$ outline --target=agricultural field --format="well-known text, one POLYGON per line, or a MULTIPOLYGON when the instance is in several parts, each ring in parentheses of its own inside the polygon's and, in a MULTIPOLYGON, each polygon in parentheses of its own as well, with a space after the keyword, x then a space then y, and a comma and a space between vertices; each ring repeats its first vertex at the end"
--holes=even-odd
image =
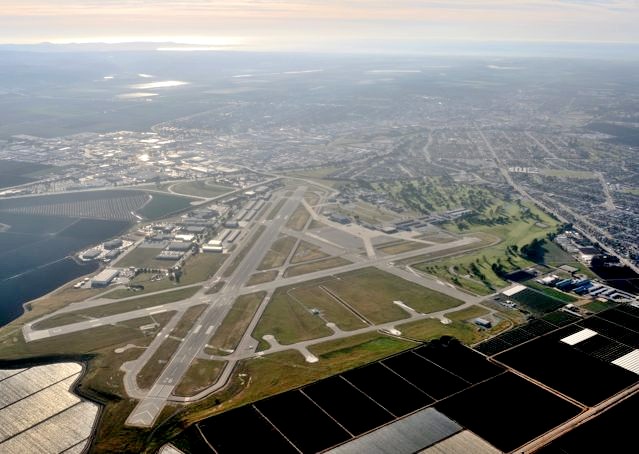
POLYGON ((537 314, 544 314, 550 312, 552 312, 557 309, 564 306, 566 302, 547 295, 547 294, 539 292, 533 289, 528 288, 517 293, 511 297, 514 300, 522 305, 527 309, 537 314))

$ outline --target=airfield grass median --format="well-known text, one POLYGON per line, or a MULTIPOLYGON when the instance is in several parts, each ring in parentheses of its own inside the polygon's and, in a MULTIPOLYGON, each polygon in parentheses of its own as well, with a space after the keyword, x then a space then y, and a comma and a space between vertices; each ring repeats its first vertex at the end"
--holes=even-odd
POLYGON ((251 275, 246 285, 249 286, 256 285, 273 281, 278 275, 278 270, 271 270, 269 271, 258 272, 251 275))
POLYGON ((317 246, 306 241, 301 240, 295 251, 290 263, 292 264, 296 264, 314 260, 317 260, 329 257, 329 255, 321 251, 321 248, 317 246))
POLYGON ((257 269, 260 270, 266 270, 279 267, 283 265, 297 242, 297 238, 285 235, 273 242, 272 246, 266 254, 257 269))
POLYGON ((468 322, 456 320, 449 324, 444 324, 438 319, 424 319, 395 326, 401 332, 403 336, 422 341, 427 341, 438 338, 442 336, 451 336, 456 338, 465 344, 469 345, 474 344, 494 335, 512 326, 512 322, 506 320, 502 321, 489 330, 484 330, 473 324, 468 322))
POLYGON ((303 230, 310 217, 310 214, 304 206, 300 204, 293 213, 287 221, 286 226, 294 230, 299 231, 303 230))
POLYGON ((196 359, 191 364, 183 378, 175 389, 173 394, 177 396, 186 397, 190 397, 195 395, 215 383, 222 373, 227 363, 224 361, 200 359, 196 359))
POLYGON ((38 322, 32 326, 36 329, 48 329, 72 323, 95 319, 161 305, 182 300, 193 296, 201 287, 190 287, 169 292, 121 301, 115 301, 112 303, 102 305, 91 308, 59 314, 38 322))
POLYGON ((165 339, 160 346, 142 368, 136 378, 138 386, 143 389, 150 389, 159 377, 166 366, 181 344, 181 342, 170 337, 165 339))
POLYGON ((190 307, 185 311, 177 324, 170 334, 171 336, 179 338, 183 338, 194 328, 194 324, 208 306, 209 305, 203 304, 198 305, 190 307))
POLYGON ((230 310, 211 338, 205 350, 207 354, 222 355, 228 354, 237 347, 260 304, 266 295, 265 291, 251 294, 243 295, 237 298, 230 310))
POLYGON ((348 260, 341 257, 330 257, 330 258, 304 263, 298 265, 290 266, 284 271, 284 277, 292 277, 338 267, 353 263, 348 260))
POLYGON ((280 344, 290 344, 306 340, 324 337, 332 334, 331 330, 326 326, 326 322, 320 317, 311 313, 310 308, 307 308, 287 293, 287 289, 278 289, 273 295, 255 328, 252 335, 259 343, 258 350, 265 350, 269 344, 263 339, 263 335, 273 335, 280 344))
POLYGON ((463 302, 444 294, 437 292, 375 268, 366 268, 361 270, 340 274, 335 279, 325 284, 328 289, 336 294, 374 324, 378 324, 408 318, 409 314, 392 301, 400 301, 419 312, 426 313, 439 311, 458 306, 463 302))

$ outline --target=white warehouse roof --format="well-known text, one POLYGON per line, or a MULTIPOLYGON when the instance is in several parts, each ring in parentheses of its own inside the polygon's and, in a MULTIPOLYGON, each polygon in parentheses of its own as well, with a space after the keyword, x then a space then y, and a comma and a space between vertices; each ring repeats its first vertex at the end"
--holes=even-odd
POLYGON ((511 296, 516 294, 528 288, 523 285, 518 284, 504 291, 501 293, 507 296, 511 296))

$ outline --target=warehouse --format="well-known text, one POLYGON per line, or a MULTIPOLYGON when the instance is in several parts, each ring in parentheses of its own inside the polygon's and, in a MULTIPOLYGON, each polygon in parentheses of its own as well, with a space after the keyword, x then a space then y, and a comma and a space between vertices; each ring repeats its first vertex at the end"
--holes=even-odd
POLYGON ((119 274, 119 270, 110 269, 106 269, 101 272, 92 279, 91 280, 91 287, 105 287, 109 285, 119 274))
POLYGON ((167 248, 168 251, 177 251, 184 252, 189 250, 192 246, 192 244, 187 242, 181 242, 177 241, 175 242, 171 242, 167 248))

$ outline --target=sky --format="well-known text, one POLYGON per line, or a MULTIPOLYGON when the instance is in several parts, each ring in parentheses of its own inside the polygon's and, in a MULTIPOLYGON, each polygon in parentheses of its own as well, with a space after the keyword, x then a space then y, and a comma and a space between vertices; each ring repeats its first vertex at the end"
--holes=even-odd
POLYGON ((434 0, 291 0, 0 0, 0 43, 79 42, 174 42, 229 49, 266 50, 312 50, 327 51, 340 50, 411 49, 427 43, 476 42, 572 42, 639 43, 639 0, 434 0))

